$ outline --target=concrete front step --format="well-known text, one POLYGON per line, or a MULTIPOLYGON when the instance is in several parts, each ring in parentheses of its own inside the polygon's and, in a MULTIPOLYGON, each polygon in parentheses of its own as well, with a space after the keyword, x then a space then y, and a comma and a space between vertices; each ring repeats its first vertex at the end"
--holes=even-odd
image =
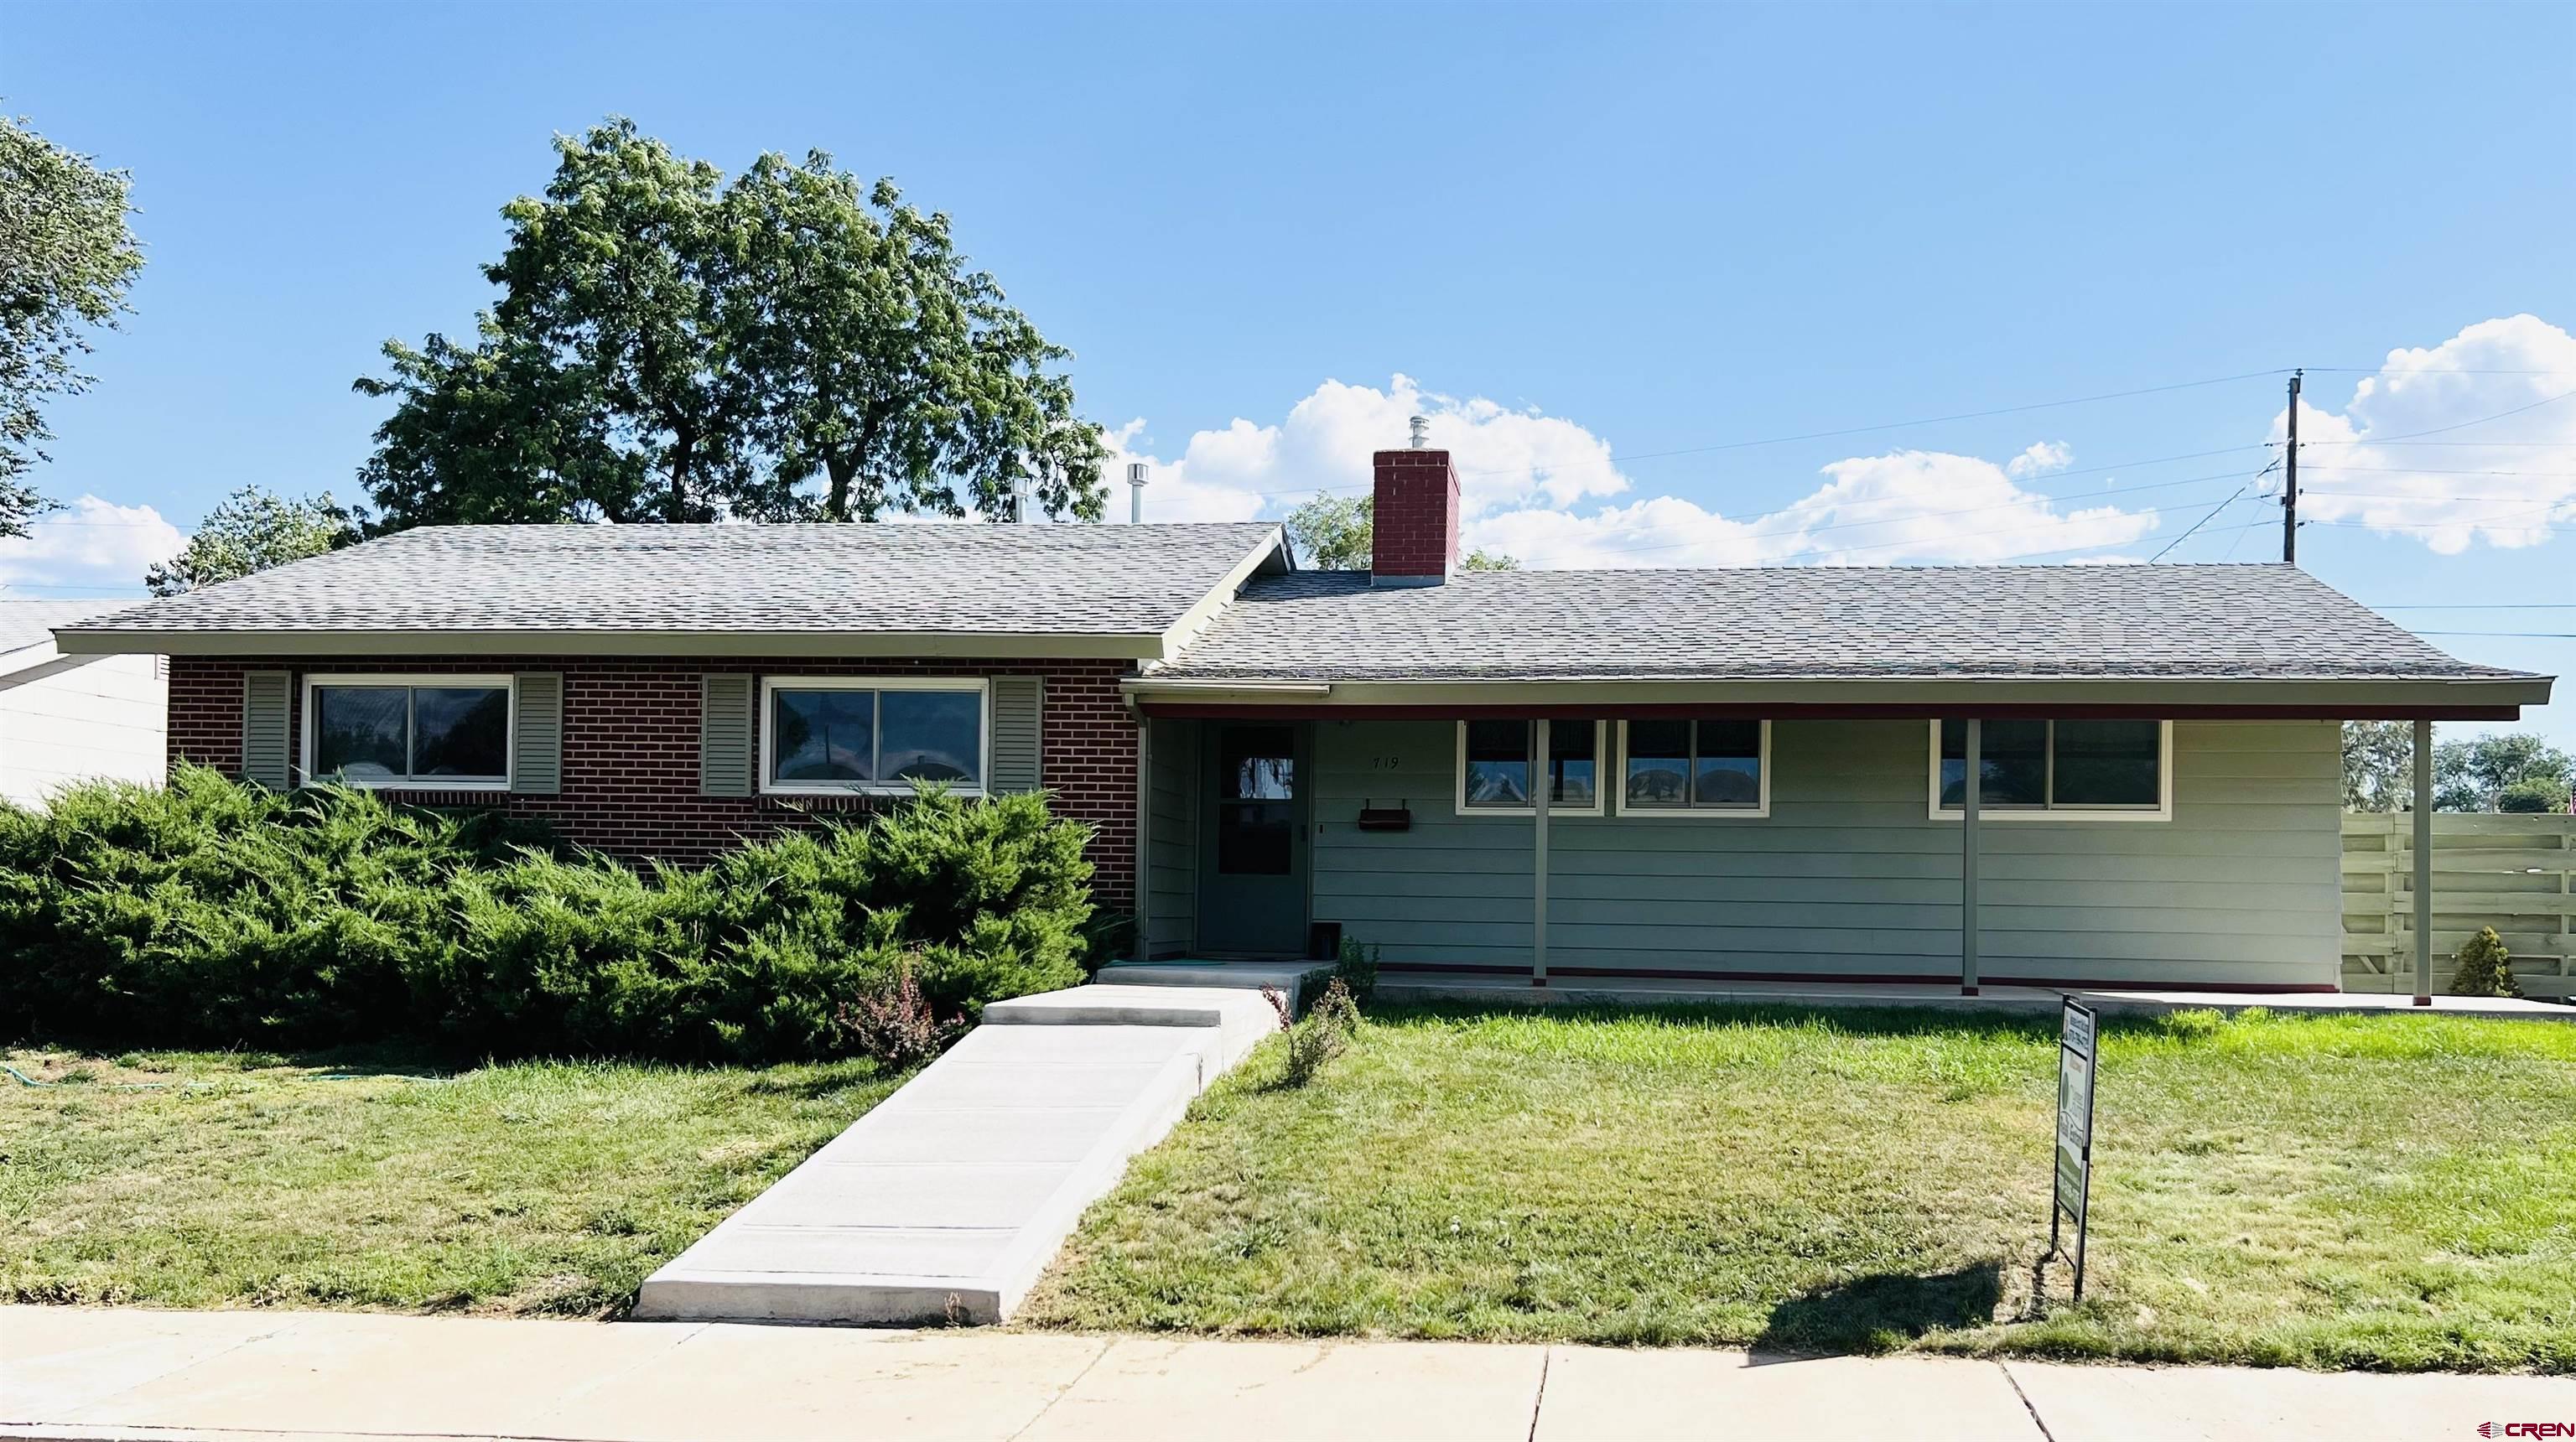
POLYGON ((1239 988, 1256 992, 1267 987, 1280 990, 1296 1008, 1311 1002, 1337 968, 1330 961, 1257 962, 1211 962, 1169 961, 1116 963, 1102 967, 1093 980, 1102 985, 1239 988))
POLYGON ((889 1098, 646 1281, 634 1315, 643 1320, 734 1320, 906 1325, 1000 1322, 1016 1308, 1090 1204, 1114 1186, 1131 1158, 1167 1136, 1194 1098, 1278 1025, 1260 995, 1239 989, 1093 986, 992 1004, 979 1027, 889 1098))

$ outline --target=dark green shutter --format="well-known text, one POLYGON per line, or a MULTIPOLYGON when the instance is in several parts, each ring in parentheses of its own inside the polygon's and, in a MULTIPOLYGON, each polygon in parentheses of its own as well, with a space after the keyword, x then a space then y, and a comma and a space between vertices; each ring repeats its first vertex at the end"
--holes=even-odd
POLYGON ((700 773, 702 795, 739 797, 753 794, 753 678, 744 674, 708 674, 702 676, 700 773))
POLYGON ((563 678, 559 672, 522 672, 515 677, 515 732, 512 744, 511 791, 522 794, 551 795, 560 791, 560 764, 563 717, 563 678))
POLYGON ((275 790, 285 790, 290 784, 289 718, 292 677, 287 671, 251 671, 244 674, 242 749, 242 775, 245 780, 275 790))
POLYGON ((1035 676, 995 676, 990 683, 992 705, 990 775, 989 789, 996 794, 1033 791, 1041 786, 1040 742, 1042 702, 1042 678, 1035 676))

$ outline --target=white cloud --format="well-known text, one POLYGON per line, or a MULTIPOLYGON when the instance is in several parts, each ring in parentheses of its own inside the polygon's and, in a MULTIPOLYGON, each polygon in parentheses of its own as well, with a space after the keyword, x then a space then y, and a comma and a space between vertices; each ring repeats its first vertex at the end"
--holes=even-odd
MULTIPOLYGON (((1410 415, 1428 418, 1430 444, 1450 450, 1460 475, 1467 544, 1553 567, 1744 565, 1804 561, 1848 564, 1987 560, 2116 548, 2155 529, 2155 516, 2104 505, 2065 512, 2052 497, 2020 488, 2015 478, 2067 466, 2073 453, 2063 442, 2038 442, 2004 464, 1970 456, 1914 451, 1845 459, 1822 468, 1823 484, 1780 511, 1732 518, 1675 495, 1630 499, 1634 484, 1617 468, 1609 442, 1571 421, 1483 400, 1440 395, 1399 374, 1385 390, 1327 380, 1273 425, 1242 419, 1191 436, 1176 460, 1155 460, 1144 508, 1149 520, 1238 520, 1283 513, 1325 489, 1354 496, 1368 489, 1371 452, 1405 444, 1410 415)), ((1125 463, 1150 457, 1140 420, 1113 432, 1111 482, 1123 486, 1125 463)), ((1127 498, 1112 491, 1108 514, 1123 520, 1127 498)))
MULTIPOLYGON (((2362 380, 2341 413, 2301 404, 2300 497, 2302 520, 2348 521, 2421 540, 2438 554, 2458 554, 2477 540, 2508 549, 2540 544, 2576 521, 2576 395, 2576 336, 2527 313, 2473 324, 2435 348, 2392 350, 2379 373, 2362 380)), ((2274 419, 2272 439, 2285 439, 2285 415, 2274 419)))
POLYGON ((148 566, 173 556, 186 546, 187 536, 150 506, 121 506, 85 494, 65 508, 30 520, 27 536, 0 539, 0 586, 30 597, 69 599, 109 594, 103 587, 140 590, 148 566))
POLYGON ((1281 423, 1264 425, 1238 417, 1225 428, 1194 433, 1177 459, 1158 459, 1143 442, 1143 421, 1131 422, 1111 434, 1110 517, 1122 520, 1128 511, 1123 490, 1126 462, 1146 459, 1154 468, 1145 496, 1145 514, 1150 521, 1240 520, 1293 507, 1323 489, 1353 495, 1367 491, 1372 452, 1407 445, 1409 416, 1422 415, 1429 421, 1429 444, 1451 450, 1468 514, 1530 502, 1563 505, 1620 493, 1629 486, 1612 461, 1609 444, 1573 422, 1479 398, 1462 400, 1426 390, 1399 373, 1384 390, 1328 380, 1294 405, 1281 423))
POLYGON ((2015 479, 2023 479, 2064 469, 2071 464, 2074 455, 2071 447, 2063 442, 2042 441, 2033 443, 2005 465, 2006 474, 2015 479))
POLYGON ((2134 541, 2157 528, 2154 514, 2105 505, 2062 511, 2055 498, 2020 488, 2003 467, 1982 458, 1938 452, 1907 451, 1838 461, 1821 468, 1828 483, 1779 511, 1736 520, 1674 497, 1660 497, 1579 517, 1569 511, 1528 509, 1480 518, 1467 526, 1469 544, 1520 556, 1529 564, 1553 567, 1758 565, 1783 563, 1854 564, 1997 561, 2114 548, 2134 541))

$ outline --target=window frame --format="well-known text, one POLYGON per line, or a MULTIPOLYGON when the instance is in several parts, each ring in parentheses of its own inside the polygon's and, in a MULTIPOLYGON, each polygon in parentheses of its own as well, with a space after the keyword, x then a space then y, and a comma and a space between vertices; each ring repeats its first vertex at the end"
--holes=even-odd
MULTIPOLYGON (((2174 776, 2172 719, 2158 719, 2158 802, 2151 806, 2054 806, 2053 801, 2037 806, 1980 805, 1979 822, 2170 822, 2173 817, 2174 776)), ((1965 809, 1944 807, 1941 796, 1941 717, 1928 722, 1928 797, 1931 820, 1962 821, 1965 809)), ((2090 719, 2048 717, 2044 751, 2044 793, 2053 797, 2056 760, 2055 727, 2060 719, 2090 719)))
MULTIPOLYGON (((1623 818, 1686 820, 1762 820, 1771 817, 1773 759, 1771 719, 1759 720, 1759 800, 1757 806, 1723 806, 1690 801, 1674 805, 1630 804, 1626 797, 1629 719, 1618 722, 1617 793, 1619 799, 1617 814, 1623 818)), ((1742 719, 1690 717, 1684 718, 1693 725, 1694 773, 1696 760, 1696 725, 1702 719, 1742 719)))
MULTIPOLYGON (((1460 817, 1535 817, 1537 807, 1470 806, 1466 799, 1468 720, 1457 721, 1453 781, 1453 812, 1460 817)), ((1548 806, 1549 816, 1597 817, 1605 815, 1606 792, 1602 783, 1606 761, 1609 723, 1606 718, 1593 721, 1595 780, 1594 801, 1588 808, 1551 802, 1548 806)), ((1533 791, 1544 787, 1546 770, 1545 758, 1531 756, 1533 791)), ((1535 718, 1486 717, 1479 720, 1521 720, 1531 727, 1531 749, 1535 753, 1535 718)), ((1551 721, 1551 728, 1558 724, 1574 724, 1551 721)))
MULTIPOLYGON (((775 781, 775 691, 922 691, 972 693, 979 697, 977 780, 974 784, 945 783, 954 795, 977 799, 991 794, 993 706, 990 678, 978 676, 764 676, 760 678, 756 725, 760 735, 758 792, 763 795, 809 797, 914 795, 922 783, 907 779, 840 782, 775 781)), ((871 742, 882 751, 881 728, 871 742)))
MULTIPOLYGON (((507 793, 515 785, 515 764, 519 741, 516 675, 507 673, 308 673, 303 676, 299 724, 298 765, 307 784, 324 779, 361 789, 388 790, 507 793), (471 779, 405 776, 385 779, 362 778, 316 773, 318 691, 326 688, 368 688, 501 689, 507 696, 504 766, 500 779, 471 779)), ((405 749, 408 764, 414 737, 410 734, 414 721, 407 696, 405 749)))

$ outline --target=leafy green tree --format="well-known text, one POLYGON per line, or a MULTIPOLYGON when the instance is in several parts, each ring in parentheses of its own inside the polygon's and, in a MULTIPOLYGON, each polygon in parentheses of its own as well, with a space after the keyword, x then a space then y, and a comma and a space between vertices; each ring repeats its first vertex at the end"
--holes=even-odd
POLYGON ((1098 427, 1075 416, 1071 382, 1050 368, 1070 356, 1009 304, 991 274, 968 269, 944 215, 917 210, 888 179, 868 188, 817 150, 800 166, 766 153, 725 192, 724 215, 739 246, 724 294, 724 329, 736 348, 732 382, 751 391, 743 398, 782 490, 821 476, 820 515, 829 521, 872 520, 885 510, 1014 515, 1023 491, 1048 513, 1100 517, 1102 444, 1098 427))
POLYGON ((0 116, 0 536, 24 536, 26 519, 48 505, 23 477, 44 456, 40 444, 52 436, 39 405, 48 396, 83 392, 95 379, 80 370, 80 358, 91 352, 90 332, 115 326, 133 278, 144 260, 129 224, 129 179, 122 170, 100 170, 92 159, 61 148, 34 132, 24 120, 0 116))
MULTIPOLYGON (((1326 570, 1368 570, 1373 554, 1373 496, 1338 497, 1320 491, 1315 499, 1294 509, 1284 523, 1296 550, 1310 568, 1326 570)), ((1471 550, 1460 562, 1461 571, 1503 571, 1520 569, 1517 558, 1480 549, 1471 550)))
POLYGON ((2403 721, 2347 721, 2342 727, 2342 760, 2344 804, 2350 810, 2374 812, 2402 811, 2410 808, 2412 793, 2412 723, 2403 721))
POLYGON ((362 484, 383 514, 374 529, 396 530, 421 523, 477 524, 655 520, 651 457, 612 438, 613 417, 588 371, 560 365, 542 347, 507 336, 489 315, 480 318, 478 343, 469 349, 432 334, 419 349, 394 341, 385 347, 392 374, 355 382, 361 394, 395 397, 397 408, 375 431, 376 449, 359 471, 362 484))
POLYGON ((558 171, 544 193, 505 206, 510 241, 486 275, 503 292, 469 348, 432 335, 420 348, 388 343, 389 374, 357 381, 359 391, 397 400, 362 476, 389 529, 432 521, 559 520, 872 519, 888 508, 1002 516, 1024 492, 1049 513, 1096 518, 1102 506, 1100 430, 1074 416, 1071 384, 1051 367, 1066 357, 954 250, 946 218, 906 206, 890 182, 867 191, 818 152, 801 167, 767 154, 728 186, 715 166, 681 157, 621 119, 558 140, 558 171))
POLYGON ((557 137, 558 168, 543 197, 520 197, 504 207, 510 243, 486 277, 504 290, 494 316, 504 337, 541 349, 581 381, 615 423, 605 431, 652 471, 662 521, 712 520, 723 503, 748 501, 749 421, 745 388, 735 384, 718 290, 727 252, 736 242, 721 212, 720 173, 711 163, 684 159, 622 118, 594 128, 582 138, 557 137))
POLYGON ((356 517, 327 493, 312 498, 284 498, 258 487, 244 487, 212 510, 179 556, 150 568, 145 583, 154 596, 176 595, 317 555, 354 543, 361 537, 356 517))
POLYGON ((2530 795, 2562 795, 2571 779, 2576 779, 2576 760, 2532 734, 2507 732, 2440 744, 2435 753, 2437 810, 2468 812, 2498 811, 2508 791, 2514 792, 2520 805, 2527 807, 2530 795), (2520 785, 2525 782, 2539 783, 2534 788, 2520 785))

